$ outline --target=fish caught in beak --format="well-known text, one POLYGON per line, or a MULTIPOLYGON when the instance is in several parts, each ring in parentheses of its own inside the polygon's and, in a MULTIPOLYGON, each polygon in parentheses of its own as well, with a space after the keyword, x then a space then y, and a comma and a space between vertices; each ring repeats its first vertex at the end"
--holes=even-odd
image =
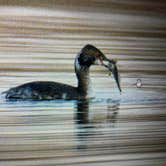
POLYGON ((120 81, 120 77, 116 63, 116 61, 107 59, 105 60, 103 60, 103 65, 107 68, 108 68, 111 73, 112 73, 115 80, 118 88, 121 93, 122 89, 121 91, 120 81))
POLYGON ((115 80, 118 88, 121 93, 122 89, 121 91, 120 81, 120 77, 116 63, 116 61, 115 60, 111 60, 107 58, 103 53, 102 56, 101 55, 98 59, 98 65, 101 65, 107 67, 105 68, 109 68, 107 69, 112 73, 115 80))

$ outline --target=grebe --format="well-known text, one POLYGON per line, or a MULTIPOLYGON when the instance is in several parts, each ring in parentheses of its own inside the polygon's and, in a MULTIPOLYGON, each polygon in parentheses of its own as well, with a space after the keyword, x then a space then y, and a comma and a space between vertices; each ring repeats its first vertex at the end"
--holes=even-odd
POLYGON ((70 100, 75 99, 83 99, 87 97, 88 89, 88 83, 89 69, 91 65, 101 65, 107 67, 113 74, 119 89, 121 92, 121 90, 118 77, 118 72, 115 61, 107 59, 105 55, 98 49, 92 45, 88 44, 89 45, 84 46, 78 55, 76 56, 75 61, 75 70, 78 81, 78 86, 76 87, 71 86, 66 84, 48 81, 38 81, 26 83, 16 87, 12 88, 7 91, 3 92, 6 94, 6 98, 9 99, 28 99, 41 100, 62 99, 66 99, 70 100))

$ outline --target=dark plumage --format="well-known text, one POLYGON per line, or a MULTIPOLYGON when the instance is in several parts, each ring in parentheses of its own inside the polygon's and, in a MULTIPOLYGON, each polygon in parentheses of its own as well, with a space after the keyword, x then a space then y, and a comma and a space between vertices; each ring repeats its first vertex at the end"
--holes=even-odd
POLYGON ((78 86, 76 87, 71 86, 66 84, 54 82, 46 81, 39 81, 27 83, 24 84, 10 89, 3 93, 6 93, 6 98, 9 99, 28 99, 41 100, 62 99, 82 99, 87 97, 88 87, 88 85, 89 69, 91 65, 102 65, 106 67, 110 68, 110 64, 111 65, 115 66, 115 63, 112 59, 112 64, 110 59, 109 61, 105 56, 100 50, 95 47, 91 45, 86 45, 76 57, 75 60, 75 70, 78 81, 78 86))

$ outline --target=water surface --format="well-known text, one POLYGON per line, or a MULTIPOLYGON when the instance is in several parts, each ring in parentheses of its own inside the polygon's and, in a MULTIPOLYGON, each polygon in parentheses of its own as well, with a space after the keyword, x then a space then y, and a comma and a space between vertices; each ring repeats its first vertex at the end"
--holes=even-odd
POLYGON ((88 43, 93 44, 102 50, 109 58, 113 58, 118 60, 118 65, 121 76, 122 93, 120 94, 113 79, 103 67, 91 67, 91 85, 93 92, 93 98, 88 100, 80 101, 71 100, 71 101, 60 100, 50 101, 7 101, 2 94, 0 100, 0 165, 10 166, 19 165, 77 165, 81 166, 116 165, 164 165, 166 162, 166 91, 166 61, 165 3, 152 2, 146 1, 142 2, 138 1, 90 1, 78 2, 74 1, 66 6, 67 1, 60 1, 44 3, 43 1, 29 1, 29 3, 22 3, 18 1, 10 1, 11 5, 0 2, 0 76, 1 80, 0 85, 0 92, 23 83, 38 80, 46 80, 66 83, 77 86, 77 83, 74 72, 74 59, 76 55, 84 45, 88 43), (137 89, 136 85, 137 79, 141 79, 142 83, 142 87, 137 89))

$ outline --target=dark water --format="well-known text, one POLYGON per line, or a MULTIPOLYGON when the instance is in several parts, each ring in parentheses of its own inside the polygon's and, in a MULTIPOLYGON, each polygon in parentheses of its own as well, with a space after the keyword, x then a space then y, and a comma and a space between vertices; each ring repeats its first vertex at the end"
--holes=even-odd
POLYGON ((88 43, 93 44, 99 48, 110 58, 117 59, 121 77, 122 94, 120 94, 112 78, 104 68, 95 66, 91 68, 91 85, 94 98, 82 101, 66 101, 62 100, 50 101, 7 101, 1 94, 0 101, 0 165, 4 166, 25 165, 77 165, 81 166, 118 165, 129 165, 133 166, 138 165, 165 165, 166 161, 166 58, 166 24, 165 3, 157 1, 118 1, 108 0, 100 1, 96 0, 84 1, 46 1, 37 1, 24 2, 18 1, 0 1, 0 86, 0 92, 23 83, 36 80, 47 80, 61 82, 76 85, 76 81, 73 64, 75 56, 84 45, 88 43), (137 79, 141 79, 142 83, 142 87, 137 89, 136 85, 137 79))

